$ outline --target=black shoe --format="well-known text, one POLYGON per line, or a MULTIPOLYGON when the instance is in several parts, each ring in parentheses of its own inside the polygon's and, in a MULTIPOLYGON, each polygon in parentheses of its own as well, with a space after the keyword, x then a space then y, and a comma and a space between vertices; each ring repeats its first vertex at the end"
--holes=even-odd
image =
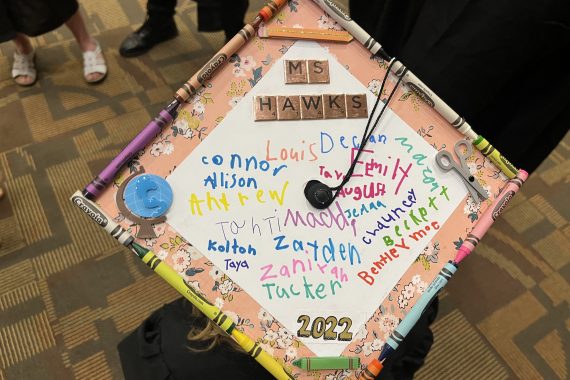
POLYGON ((136 31, 128 35, 121 45, 119 51, 122 57, 133 57, 141 55, 151 49, 154 45, 173 38, 179 34, 175 23, 172 18, 164 20, 158 21, 147 18, 144 24, 136 31))

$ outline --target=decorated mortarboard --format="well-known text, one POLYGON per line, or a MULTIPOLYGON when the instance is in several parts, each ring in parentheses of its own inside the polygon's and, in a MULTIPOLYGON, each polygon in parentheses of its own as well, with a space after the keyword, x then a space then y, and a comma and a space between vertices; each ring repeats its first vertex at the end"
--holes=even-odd
MULTIPOLYGON (((260 38, 244 27, 248 42, 230 56, 217 54, 202 72, 199 88, 187 82, 177 95, 188 93, 174 118, 163 114, 163 129, 119 176, 114 187, 108 187, 97 200, 103 209, 123 224, 141 246, 149 248, 207 300, 233 319, 237 326, 297 378, 324 378, 335 371, 308 373, 291 365, 296 358, 315 356, 359 356, 364 366, 372 360, 442 268, 455 254, 480 216, 498 196, 508 178, 487 158, 476 149, 463 149, 479 136, 401 63, 390 58, 329 0, 311 1, 289 1, 277 15, 260 26, 260 38), (347 39, 343 24, 354 38, 347 39)), ((511 164, 510 178, 517 173, 511 164)))

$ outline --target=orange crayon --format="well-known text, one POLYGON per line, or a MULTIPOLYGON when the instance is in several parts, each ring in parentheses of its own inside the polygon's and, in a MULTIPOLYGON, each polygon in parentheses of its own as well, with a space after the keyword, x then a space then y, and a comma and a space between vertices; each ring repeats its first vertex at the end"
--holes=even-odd
POLYGON ((383 364, 376 358, 369 363, 367 367, 363 370, 358 378, 358 380, 375 380, 376 378, 382 370, 383 368, 383 364))

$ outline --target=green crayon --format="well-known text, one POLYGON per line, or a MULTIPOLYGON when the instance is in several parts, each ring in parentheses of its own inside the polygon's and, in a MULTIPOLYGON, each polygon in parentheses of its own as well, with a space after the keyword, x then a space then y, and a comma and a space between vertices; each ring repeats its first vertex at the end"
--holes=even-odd
POLYGON ((307 370, 316 370, 359 369, 360 367, 360 357, 344 357, 306 357, 295 360, 292 364, 302 369, 307 370))
POLYGON ((517 175, 518 171, 506 158, 501 155, 499 151, 488 142, 483 136, 479 135, 473 142, 473 144, 482 154, 490 159, 509 179, 513 179, 517 175))

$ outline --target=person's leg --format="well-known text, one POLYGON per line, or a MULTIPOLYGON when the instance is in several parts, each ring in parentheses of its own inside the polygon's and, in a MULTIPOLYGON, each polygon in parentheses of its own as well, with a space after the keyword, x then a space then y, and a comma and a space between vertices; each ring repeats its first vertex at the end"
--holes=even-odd
MULTIPOLYGON (((104 59, 101 51, 96 51, 98 46, 97 42, 88 32, 83 19, 79 10, 66 21, 66 25, 70 30, 78 43, 82 52, 84 53, 89 52, 94 52, 97 54, 97 58, 104 64, 104 59)), ((101 72, 93 72, 85 75, 85 79, 89 82, 96 82, 101 80, 105 76, 106 72, 99 71, 101 72)))
POLYGON ((140 28, 126 37, 119 49, 120 54, 125 57, 134 57, 142 54, 151 49, 154 45, 170 39, 176 37, 178 33, 174 19, 176 0, 148 0, 147 5, 147 18, 140 28))
MULTIPOLYGON (((20 62, 16 62, 17 58, 15 56, 15 65, 14 69, 17 69, 16 65, 22 65, 27 66, 31 65, 32 66, 27 68, 35 73, 35 69, 33 66, 33 56, 31 56, 33 49, 29 38, 25 35, 21 33, 16 33, 16 37, 12 40, 14 43, 16 48, 16 52, 20 57, 20 62)), ((13 72, 14 81, 18 84, 24 86, 28 86, 35 82, 36 76, 31 73, 27 73, 26 68, 22 66, 16 73, 13 72)))
POLYGON ((85 24, 79 10, 66 21, 66 25, 70 30, 73 34, 79 45, 82 51, 90 51, 95 49, 96 45, 95 41, 90 35, 86 28, 85 24))
POLYGON ((175 8, 178 0, 148 0, 147 5, 147 13, 149 18, 154 17, 159 17, 165 18, 172 19, 175 13, 175 8))
POLYGON ((231 39, 234 35, 238 33, 240 29, 244 26, 244 17, 249 5, 248 0, 240 0, 238 1, 233 1, 223 5, 222 14, 222 21, 225 34, 227 41, 231 39))
POLYGON ((29 38, 25 35, 21 33, 17 33, 15 39, 14 37, 13 41, 16 46, 16 50, 21 54, 27 54, 31 53, 33 49, 29 38))

